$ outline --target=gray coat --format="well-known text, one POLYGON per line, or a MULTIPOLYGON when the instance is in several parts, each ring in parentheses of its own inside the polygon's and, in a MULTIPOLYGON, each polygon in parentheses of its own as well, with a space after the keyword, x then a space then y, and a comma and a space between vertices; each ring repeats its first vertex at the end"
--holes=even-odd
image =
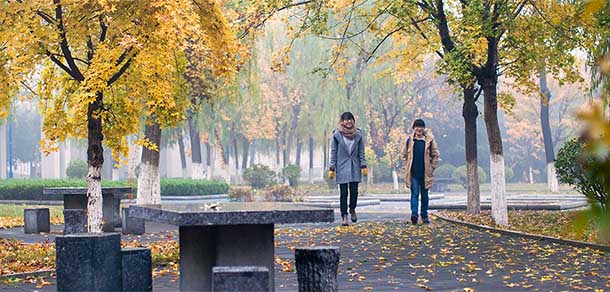
POLYGON ((348 148, 348 147, 344 141, 342 134, 337 130, 334 131, 331 145, 330 168, 336 170, 336 183, 340 184, 352 182, 361 182, 361 168, 366 166, 364 143, 361 130, 358 128, 354 141, 351 153, 348 148))

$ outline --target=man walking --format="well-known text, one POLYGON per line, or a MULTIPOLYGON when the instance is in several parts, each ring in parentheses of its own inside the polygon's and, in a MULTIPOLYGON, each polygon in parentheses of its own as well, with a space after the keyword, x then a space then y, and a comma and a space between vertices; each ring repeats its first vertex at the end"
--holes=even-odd
POLYGON ((430 130, 425 130, 425 122, 421 119, 416 119, 413 124, 413 132, 407 139, 402 155, 405 162, 405 179, 406 187, 411 189, 411 222, 415 225, 418 221, 418 200, 421 193, 421 218, 423 223, 429 224, 428 213, 428 202, 429 204, 428 190, 432 187, 434 171, 440 158, 440 152, 437 144, 430 130))

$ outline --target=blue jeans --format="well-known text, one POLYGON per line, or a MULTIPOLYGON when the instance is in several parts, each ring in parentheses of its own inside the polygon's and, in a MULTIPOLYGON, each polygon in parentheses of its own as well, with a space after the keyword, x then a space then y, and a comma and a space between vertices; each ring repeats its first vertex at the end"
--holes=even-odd
POLYGON ((411 194, 411 217, 418 217, 418 201, 420 193, 421 195, 421 215, 422 219, 428 218, 428 206, 429 202, 428 189, 425 188, 425 180, 423 179, 411 178, 411 188, 410 186, 411 194))

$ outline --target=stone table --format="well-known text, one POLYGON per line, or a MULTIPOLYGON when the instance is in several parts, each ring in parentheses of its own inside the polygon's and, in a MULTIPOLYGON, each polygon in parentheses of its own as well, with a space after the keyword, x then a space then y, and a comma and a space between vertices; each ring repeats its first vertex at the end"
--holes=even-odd
MULTIPOLYGON (((124 194, 133 192, 131 187, 102 187, 103 212, 102 219, 104 223, 102 228, 104 232, 113 232, 115 227, 121 226, 120 211, 120 200, 124 198, 124 194)), ((63 195, 64 205, 64 209, 76 209, 87 210, 87 187, 49 187, 47 188, 43 188, 43 195, 63 195)))
POLYGON ((211 208, 206 204, 172 204, 150 205, 130 205, 130 215, 134 217, 157 222, 179 226, 180 261, 180 287, 182 291, 210 291, 212 287, 212 270, 214 266, 260 266, 267 267, 270 273, 270 291, 274 291, 274 225, 288 223, 333 222, 334 218, 333 210, 286 203, 260 202, 246 203, 229 202, 220 204, 215 208, 211 208))

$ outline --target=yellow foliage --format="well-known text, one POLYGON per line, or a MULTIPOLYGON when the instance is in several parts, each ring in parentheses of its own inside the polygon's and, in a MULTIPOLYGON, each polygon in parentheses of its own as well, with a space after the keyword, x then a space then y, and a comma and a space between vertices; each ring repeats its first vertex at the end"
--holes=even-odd
MULTIPOLYGON (((127 156, 128 149, 125 136, 139 132, 144 115, 153 118, 163 127, 175 125, 186 117, 184 113, 190 103, 185 94, 183 75, 185 71, 185 51, 188 45, 202 55, 203 66, 216 75, 231 76, 235 71, 235 54, 234 33, 229 27, 218 2, 211 0, 163 0, 141 1, 101 0, 58 2, 34 0, 30 1, 4 1, 0 3, 0 72, 0 118, 6 115, 14 91, 34 77, 38 79, 35 89, 40 101, 40 110, 43 117, 42 126, 45 140, 40 143, 46 153, 56 150, 58 143, 70 137, 86 138, 88 133, 88 117, 101 119, 104 143, 112 149, 115 160, 127 156), (89 106, 101 96, 100 110, 87 114, 89 106)), ((139 144, 154 148, 158 147, 143 140, 139 144)))

